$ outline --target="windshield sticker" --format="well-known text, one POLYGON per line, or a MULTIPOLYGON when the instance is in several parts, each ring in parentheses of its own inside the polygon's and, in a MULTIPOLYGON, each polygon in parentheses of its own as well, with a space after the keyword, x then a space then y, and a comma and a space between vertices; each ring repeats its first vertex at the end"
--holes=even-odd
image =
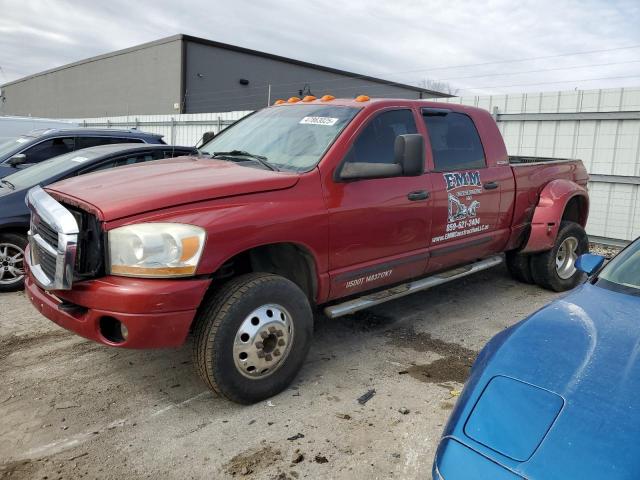
POLYGON ((300 124, 317 125, 332 126, 336 124, 339 119, 331 117, 325 117, 314 116, 310 117, 305 117, 298 123, 300 124))
POLYGON ((80 156, 79 156, 72 158, 70 161, 78 163, 83 163, 89 160, 89 158, 80 156))
POLYGON ((30 140, 27 138, 20 138, 16 139, 16 142, 21 144, 24 143, 25 143, 30 140))
POLYGON ((469 172, 443 173, 447 193, 448 201, 446 233, 432 238, 432 242, 435 243, 468 235, 483 232, 489 229, 488 225, 482 223, 482 220, 478 214, 481 202, 473 197, 482 193, 482 185, 479 171, 469 172))

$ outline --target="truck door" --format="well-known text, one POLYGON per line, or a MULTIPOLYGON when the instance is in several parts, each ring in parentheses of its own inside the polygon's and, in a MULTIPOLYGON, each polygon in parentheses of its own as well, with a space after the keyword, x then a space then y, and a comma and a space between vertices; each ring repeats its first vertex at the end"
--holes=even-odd
POLYGON ((433 191, 433 202, 431 207, 432 227, 429 243, 430 251, 429 271, 435 271, 481 258, 493 252, 499 242, 494 236, 500 213, 500 183, 506 173, 511 175, 509 167, 488 165, 481 140, 473 120, 466 114, 443 109, 424 108, 421 114, 429 137, 433 160, 433 167, 430 174, 433 191))
MULTIPOLYGON (((330 298, 345 296, 421 275, 426 267, 427 249, 430 227, 430 216, 428 212, 430 187, 428 174, 417 176, 351 180, 346 182, 336 181, 326 182, 329 219, 329 265, 331 281, 330 298)), ((415 112, 408 108, 396 108, 380 112, 371 118, 355 133, 343 162, 393 163, 395 139, 399 135, 417 133, 415 112)))

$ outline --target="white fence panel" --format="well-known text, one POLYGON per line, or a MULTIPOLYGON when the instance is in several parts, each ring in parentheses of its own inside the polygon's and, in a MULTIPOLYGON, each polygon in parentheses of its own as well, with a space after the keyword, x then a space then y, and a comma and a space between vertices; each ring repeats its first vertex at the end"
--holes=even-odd
POLYGON ((211 131, 218 132, 234 122, 252 112, 250 111, 237 111, 233 112, 191 114, 169 115, 134 115, 114 117, 105 117, 81 119, 74 120, 87 127, 134 128, 144 131, 163 135, 166 142, 173 145, 192 146, 199 142, 205 132, 211 131))

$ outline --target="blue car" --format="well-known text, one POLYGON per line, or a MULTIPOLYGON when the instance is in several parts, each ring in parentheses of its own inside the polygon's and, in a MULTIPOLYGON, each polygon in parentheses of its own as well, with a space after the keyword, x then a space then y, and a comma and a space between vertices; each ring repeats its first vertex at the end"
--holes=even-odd
POLYGON ((586 283, 526 319, 495 336, 480 353, 472 369, 470 377, 445 428, 434 462, 433 475, 434 480, 495 480, 542 479, 547 480, 640 479, 640 316, 640 238, 602 267, 605 258, 587 254, 578 259, 575 266, 590 275, 586 283))
POLYGON ((10 175, 21 169, 29 167, 48 159, 77 150, 102 145, 127 143, 165 144, 161 135, 143 132, 133 129, 128 130, 104 129, 70 128, 72 129, 49 129, 35 130, 26 135, 0 142, 0 178, 10 175))

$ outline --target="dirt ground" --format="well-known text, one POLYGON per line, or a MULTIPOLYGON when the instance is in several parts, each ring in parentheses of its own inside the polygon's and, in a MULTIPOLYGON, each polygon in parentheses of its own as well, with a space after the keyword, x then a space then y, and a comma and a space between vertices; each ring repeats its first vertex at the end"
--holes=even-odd
POLYGON ((179 350, 135 351, 108 348, 77 337, 40 316, 21 293, 0 295, 0 479, 158 478, 169 479, 263 479, 324 478, 347 479, 429 479, 435 446, 476 354, 489 338, 555 298, 556 294, 512 281, 503 266, 341 319, 330 320, 318 314, 311 353, 293 386, 269 401, 246 407, 217 398, 200 382, 191 365, 191 341, 179 350), (363 406, 356 400, 371 390, 376 392, 363 406))

